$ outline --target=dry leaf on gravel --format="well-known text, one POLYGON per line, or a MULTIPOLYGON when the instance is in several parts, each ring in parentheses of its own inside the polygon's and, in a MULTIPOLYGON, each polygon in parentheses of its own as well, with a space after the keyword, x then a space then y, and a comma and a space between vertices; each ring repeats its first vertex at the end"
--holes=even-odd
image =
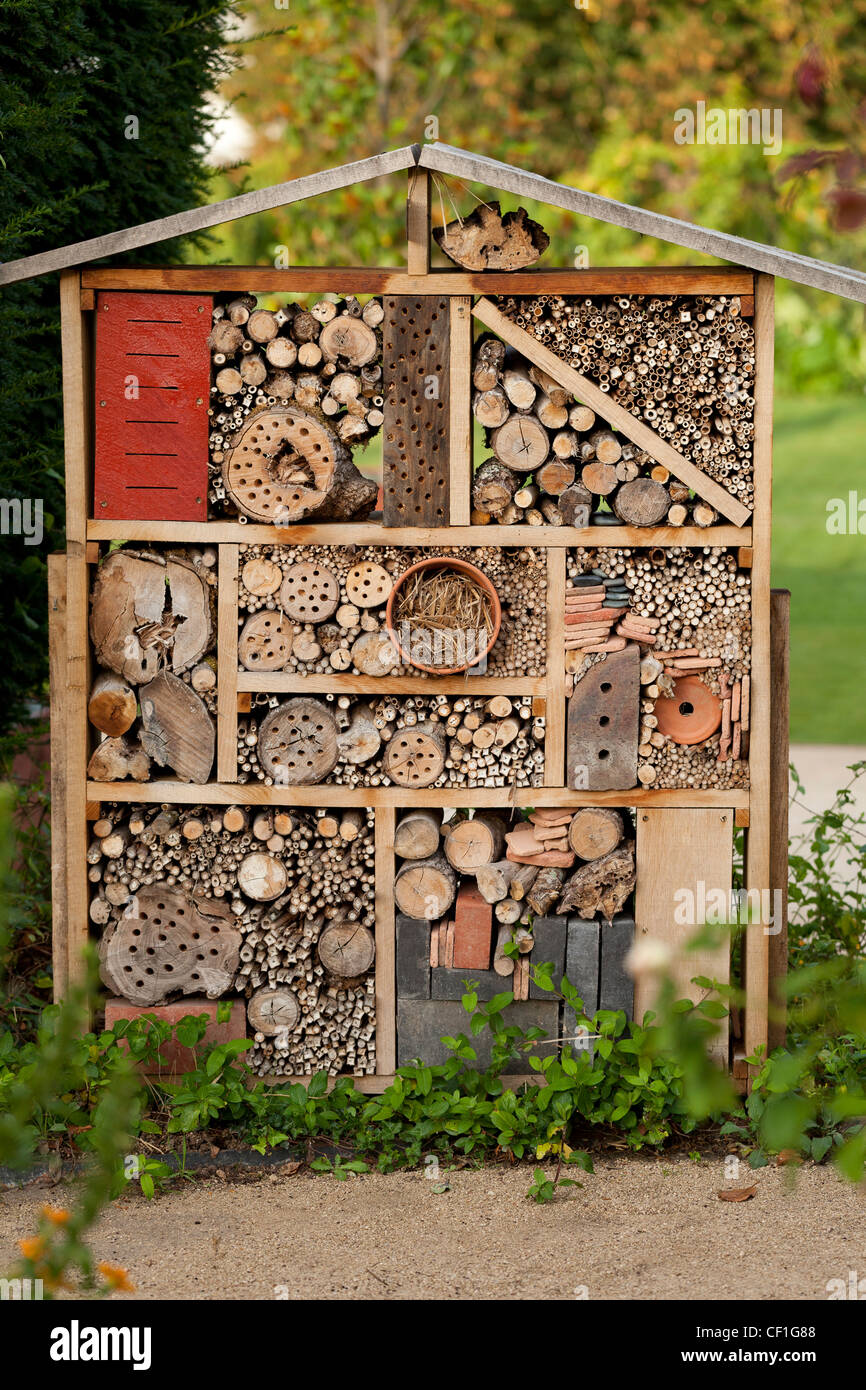
POLYGON ((748 1200, 756 1195, 757 1189, 757 1185, 753 1185, 749 1187, 724 1189, 718 1192, 718 1198, 723 1201, 734 1202, 740 1202, 748 1200))

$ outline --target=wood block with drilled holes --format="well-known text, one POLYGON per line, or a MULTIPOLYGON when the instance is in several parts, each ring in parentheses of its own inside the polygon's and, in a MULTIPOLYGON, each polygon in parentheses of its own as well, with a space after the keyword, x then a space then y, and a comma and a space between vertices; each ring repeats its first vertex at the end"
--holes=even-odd
POLYGON ((206 521, 208 478, 208 419, 210 360, 207 340, 211 325, 212 298, 203 295, 126 292, 99 292, 96 313, 94 514, 99 521, 116 519, 206 521))
POLYGON ((567 743, 567 783, 569 788, 581 790, 626 790, 636 785, 640 689, 640 650, 636 643, 629 643, 622 651, 609 653, 603 662, 595 664, 576 685, 568 706, 567 743))
POLYGON ((475 884, 463 883, 458 891, 454 911, 455 931, 453 969, 488 970, 491 962, 492 932, 492 905, 485 901, 475 884))
POLYGON ((448 299, 434 296, 384 295, 383 372, 386 394, 383 431, 383 519, 385 526, 444 526, 449 524, 450 467, 449 448, 449 372, 450 316, 448 299))

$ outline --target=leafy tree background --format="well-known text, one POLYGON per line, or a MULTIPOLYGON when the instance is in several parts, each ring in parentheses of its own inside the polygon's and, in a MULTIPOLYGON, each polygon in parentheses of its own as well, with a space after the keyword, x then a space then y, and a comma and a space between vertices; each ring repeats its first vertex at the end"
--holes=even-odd
MULTIPOLYGON (((238 17, 235 5, 224 1, 207 7, 188 0, 137 0, 136 4, 72 3, 68 0, 3 0, 0 15, 0 257, 9 260, 170 214, 209 199, 212 172, 202 156, 212 117, 204 105, 205 95, 228 73, 235 59, 225 46, 226 26, 238 17), (127 138, 129 115, 138 118, 138 139, 127 138)), ((46 535, 41 546, 25 546, 21 537, 0 536, 0 732, 8 729, 43 695, 47 666, 46 554, 63 544, 63 451, 57 275, 5 288, 0 295, 5 340, 0 361, 0 497, 44 499, 46 535)), ((138 263, 159 264, 184 258, 177 242, 147 248, 138 263)))

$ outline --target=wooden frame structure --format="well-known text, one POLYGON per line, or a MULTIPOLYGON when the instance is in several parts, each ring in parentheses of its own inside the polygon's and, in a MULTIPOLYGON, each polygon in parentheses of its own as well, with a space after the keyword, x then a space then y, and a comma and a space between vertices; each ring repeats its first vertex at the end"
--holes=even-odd
MULTIPOLYGON (((712 812, 746 832, 746 888, 775 887, 771 861, 785 807, 771 797, 771 619, 770 574, 773 362, 773 276, 752 266, 770 255, 782 273, 866 300, 866 277, 763 248, 743 254, 741 266, 658 269, 532 269, 513 273, 430 270, 430 168, 455 173, 612 221, 620 206, 439 145, 398 151, 313 180, 302 180, 154 224, 0 268, 0 283, 60 267, 67 495, 67 553, 51 563, 55 977, 59 994, 80 969, 80 949, 87 936, 89 886, 85 869, 88 826, 104 801, 345 807, 371 805, 376 809, 377 1076, 358 1080, 371 1091, 387 1085, 396 1064, 394 951, 393 840, 396 808, 410 805, 480 807, 502 805, 504 792, 491 789, 412 790, 331 786, 279 787, 235 782, 238 699, 255 690, 368 692, 370 679, 346 674, 312 678, 237 670, 238 556, 240 543, 498 546, 541 545, 546 549, 549 596, 546 676, 536 678, 377 678, 377 693, 521 693, 546 700, 545 786, 508 791, 508 805, 613 805, 654 812, 712 812), (373 524, 305 524, 283 528, 226 521, 204 523, 104 521, 92 515, 92 317, 98 290, 127 290, 392 293, 448 296, 451 308, 450 527, 388 528, 373 524), (472 452, 470 385, 473 320, 478 320, 526 350, 527 334, 505 321, 488 296, 519 292, 523 294, 729 294, 753 300, 756 353, 753 514, 702 474, 725 518, 710 533, 698 527, 481 527, 469 525, 472 452), (637 789, 612 792, 565 789, 566 699, 562 659, 567 546, 737 546, 741 563, 751 567, 753 704, 749 790, 637 789), (87 696, 91 681, 87 614, 91 572, 104 541, 119 540, 215 544, 218 548, 219 605, 218 622, 217 780, 201 787, 168 780, 139 783, 88 783, 87 696), (156 269, 76 268, 88 257, 106 255, 369 177, 408 169, 407 269, 189 266, 156 269)), ((748 999, 744 1027, 745 1056, 768 1042, 769 938, 758 923, 747 931, 745 964, 748 999)), ((711 253, 730 256, 736 240, 644 213, 621 224, 711 253)), ((554 359, 561 383, 584 397, 593 384, 554 359)), ((664 461, 688 484, 694 466, 671 448, 664 461)), ((535 361, 554 374, 546 350, 537 345, 535 361)), ((605 395, 599 408, 613 422, 614 403, 605 395)), ((629 416, 631 438, 646 426, 629 416)), ((746 1076, 744 1064, 735 1062, 735 1075, 746 1076)))

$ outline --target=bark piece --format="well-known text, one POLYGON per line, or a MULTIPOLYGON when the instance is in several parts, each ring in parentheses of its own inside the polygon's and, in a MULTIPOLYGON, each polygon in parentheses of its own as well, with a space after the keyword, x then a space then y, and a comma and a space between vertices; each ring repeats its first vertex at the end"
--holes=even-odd
POLYGON ((593 495, 588 488, 582 484, 574 483, 565 489, 559 496, 558 507, 565 525, 581 527, 589 525, 593 502, 593 495))
POLYGON ((473 503, 476 508, 494 517, 502 513, 513 500, 519 485, 519 479, 515 473, 504 464, 495 459, 491 459, 482 464, 475 474, 473 482, 473 503))
POLYGON ((151 763, 149 756, 137 742, 133 743, 122 737, 111 737, 104 740, 97 746, 88 763, 87 776, 94 781, 119 781, 128 778, 140 782, 149 780, 151 763))
POLYGON ((634 844, 630 841, 600 858, 583 865, 570 877, 563 891, 557 914, 561 915, 574 910, 581 918, 590 919, 600 912, 608 922, 620 911, 635 887, 635 867, 634 844))
POLYGON ((433 237, 439 247, 452 261, 468 270, 480 271, 487 269, 516 270, 533 264, 549 246, 549 238, 543 228, 531 219, 523 207, 502 216, 498 200, 478 206, 468 217, 433 230, 433 237))
POLYGON ((202 700, 187 684, 168 672, 162 672, 141 689, 141 741, 145 750, 158 765, 170 767, 181 780, 193 783, 207 782, 212 767, 215 747, 215 724, 202 700))
POLYGON ((288 700, 270 711, 260 726, 258 740, 259 760, 265 772, 273 778, 276 785, 293 785, 314 784, 328 776, 335 766, 339 755, 336 723, 328 708, 323 702, 303 697, 288 700))
POLYGON ((144 1006, 157 1004, 173 993, 203 994, 214 999, 230 991, 238 964, 241 936, 229 907, 215 900, 194 898, 185 892, 157 884, 141 888, 131 899, 124 916, 106 930, 99 944, 100 978, 112 992, 144 1006))
POLYGON ((527 905, 533 914, 537 916, 546 916, 559 897, 564 879, 564 872, 561 867, 545 866, 540 869, 526 898, 527 905))

